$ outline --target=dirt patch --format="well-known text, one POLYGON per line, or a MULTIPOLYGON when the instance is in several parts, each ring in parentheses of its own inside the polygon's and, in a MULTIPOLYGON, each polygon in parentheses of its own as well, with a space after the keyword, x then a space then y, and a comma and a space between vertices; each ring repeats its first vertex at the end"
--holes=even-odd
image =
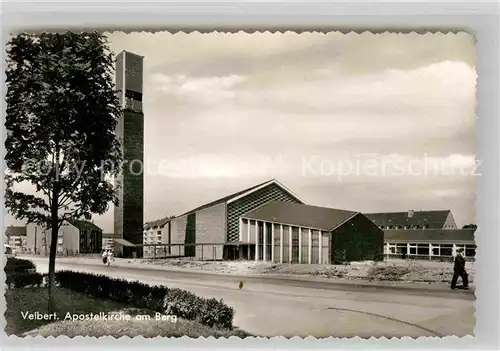
MULTIPOLYGON (((161 260, 144 260, 156 265, 160 265, 166 268, 187 269, 193 271, 240 275, 256 274, 263 275, 309 276, 333 279, 381 281, 394 281, 422 283, 450 283, 453 273, 453 263, 417 260, 392 260, 381 262, 366 261, 340 265, 333 265, 274 263, 258 261, 202 261, 175 259, 161 260)), ((468 263, 466 267, 469 274, 469 281, 473 282, 475 274, 475 268, 474 263, 468 263)))
POLYGON ((343 266, 308 265, 286 264, 272 264, 268 265, 253 266, 253 272, 261 274, 270 274, 289 275, 312 276, 328 278, 344 278, 348 272, 343 266))
POLYGON ((369 269, 367 276, 368 280, 389 281, 397 281, 402 280, 403 276, 407 275, 410 271, 409 267, 393 266, 376 266, 369 269))

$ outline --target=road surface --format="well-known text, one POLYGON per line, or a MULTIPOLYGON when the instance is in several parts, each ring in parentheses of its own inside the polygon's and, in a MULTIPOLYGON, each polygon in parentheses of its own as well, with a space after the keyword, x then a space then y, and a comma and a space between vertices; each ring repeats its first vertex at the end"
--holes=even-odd
MULTIPOLYGON (((313 282, 251 277, 246 278, 189 272, 176 272, 136 267, 104 266, 97 258, 95 265, 64 262, 56 262, 56 270, 70 269, 108 275, 114 277, 140 281, 150 284, 159 284, 188 290, 200 296, 222 299, 236 310, 234 324, 244 330, 258 336, 278 336, 353 337, 397 337, 442 336, 455 335, 460 337, 473 334, 475 322, 474 311, 474 296, 470 293, 459 293, 421 289, 395 289, 383 287, 364 288, 346 284, 339 285, 326 282, 313 282), (240 291, 238 284, 243 278, 243 287, 240 291)), ((36 263, 39 272, 48 272, 48 258, 29 258, 36 263)))

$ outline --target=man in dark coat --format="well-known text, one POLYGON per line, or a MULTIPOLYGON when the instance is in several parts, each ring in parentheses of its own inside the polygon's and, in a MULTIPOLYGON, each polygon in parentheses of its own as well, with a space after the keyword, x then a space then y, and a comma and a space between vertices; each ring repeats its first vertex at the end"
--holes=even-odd
POLYGON ((465 269, 465 259, 462 254, 463 250, 463 248, 461 248, 457 250, 457 254, 454 261, 454 272, 453 277, 451 283, 451 289, 455 289, 457 282, 459 276, 462 280, 464 289, 468 289, 468 277, 467 273, 465 269))

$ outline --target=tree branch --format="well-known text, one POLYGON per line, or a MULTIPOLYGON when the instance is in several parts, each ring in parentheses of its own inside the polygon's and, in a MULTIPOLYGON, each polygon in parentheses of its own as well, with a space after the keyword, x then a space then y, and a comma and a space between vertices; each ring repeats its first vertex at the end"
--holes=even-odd
MULTIPOLYGON (((76 208, 74 211, 65 213, 62 217, 60 217, 62 221, 70 219, 74 219, 76 213, 81 210, 80 208, 76 208)), ((79 217, 81 216, 77 216, 75 217, 79 217)))
POLYGON ((70 204, 72 201, 71 197, 67 196, 69 197, 67 197, 62 201, 60 201, 59 206, 58 208, 60 209, 70 204), (69 203, 66 203, 67 200, 69 200, 69 203))

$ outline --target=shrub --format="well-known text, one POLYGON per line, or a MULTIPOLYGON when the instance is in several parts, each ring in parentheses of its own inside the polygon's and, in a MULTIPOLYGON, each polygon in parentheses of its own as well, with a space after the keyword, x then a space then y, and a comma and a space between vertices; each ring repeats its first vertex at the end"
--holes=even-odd
POLYGON ((21 259, 13 257, 9 257, 7 260, 6 266, 5 266, 4 270, 7 275, 11 273, 18 272, 16 273, 25 272, 35 272, 36 270, 36 266, 32 261, 24 259, 21 259))
POLYGON ((7 286, 11 287, 20 288, 33 285, 40 286, 43 282, 43 276, 36 272, 36 265, 32 261, 13 257, 9 257, 4 270, 6 274, 6 282, 7 286))
POLYGON ((190 320, 194 320, 197 318, 198 312, 202 306, 203 302, 203 298, 200 298, 190 292, 179 289, 174 288, 170 289, 164 297, 164 302, 163 307, 166 314, 176 315, 190 320))
POLYGON ((190 292, 180 289, 163 286, 151 286, 137 281, 131 282, 126 280, 111 278, 107 276, 81 272, 65 271, 57 271, 56 280, 61 287, 95 296, 101 298, 106 298, 128 304, 141 309, 147 309, 152 311, 161 312, 189 320, 194 320, 211 327, 231 329, 234 316, 234 309, 228 306, 221 300, 201 298, 190 292))
POLYGON ((16 288, 23 288, 27 286, 32 286, 34 285, 40 287, 43 282, 43 275, 37 272, 33 273, 29 272, 18 272, 12 273, 7 275, 6 279, 6 283, 8 286, 12 286, 16 288))
POLYGON ((232 323, 234 315, 234 309, 228 306, 221 300, 201 298, 190 292, 179 289, 169 289, 164 299, 164 307, 165 313, 191 320, 195 320, 205 325, 229 329, 232 329, 232 323))
POLYGON ((347 251, 344 249, 337 249, 339 248, 335 249, 334 250, 332 254, 332 263, 335 264, 346 264, 348 263, 347 258, 347 251))
POLYGON ((234 315, 234 309, 224 304, 222 300, 219 301, 214 298, 209 299, 205 299, 203 306, 200 308, 197 319, 200 323, 211 326, 217 326, 224 327, 230 329, 232 328, 232 322, 234 315))

